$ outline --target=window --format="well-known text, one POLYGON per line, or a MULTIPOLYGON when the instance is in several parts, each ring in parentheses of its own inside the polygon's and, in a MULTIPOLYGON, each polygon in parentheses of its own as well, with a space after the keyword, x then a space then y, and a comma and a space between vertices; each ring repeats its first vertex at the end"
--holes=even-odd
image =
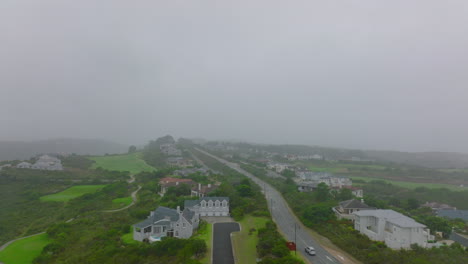
POLYGON ((178 231, 175 231, 175 237, 178 237, 179 235, 178 231))
POLYGON ((186 228, 186 223, 183 223, 182 226, 184 228, 186 228))
POLYGON ((150 226, 144 228, 144 233, 150 233, 152 229, 152 227, 150 226))
POLYGON ((161 227, 160 226, 156 226, 154 229, 154 233, 160 233, 161 231, 161 227))
POLYGON ((202 207, 206 207, 206 205, 205 201, 202 201, 201 205, 202 207))
POLYGON ((213 207, 213 205, 212 201, 209 201, 208 203, 208 207, 211 207, 209 208, 213 207))
POLYGON ((219 201, 216 201, 215 204, 216 207, 219 207, 220 206, 219 201))

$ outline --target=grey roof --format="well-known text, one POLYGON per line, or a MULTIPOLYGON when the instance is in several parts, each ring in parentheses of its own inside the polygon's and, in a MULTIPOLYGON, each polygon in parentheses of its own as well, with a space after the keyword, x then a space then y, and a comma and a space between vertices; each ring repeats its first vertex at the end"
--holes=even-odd
POLYGON ((376 208, 371 207, 366 204, 361 202, 361 201, 355 199, 351 199, 351 200, 344 201, 339 203, 341 207, 345 208, 346 209, 365 209, 372 210, 376 208))
POLYGON ((192 224, 192 219, 195 214, 195 212, 192 212, 194 211, 187 209, 189 208, 185 208, 182 215, 183 215, 184 218, 191 224, 192 224))
POLYGON ((229 197, 204 197, 200 199, 200 201, 203 200, 210 201, 208 200, 214 201, 218 200, 221 201, 225 200, 229 201, 229 197))
POLYGON ((199 204, 200 200, 185 200, 184 203, 184 208, 188 208, 193 207, 199 204))
POLYGON ((171 221, 176 221, 179 219, 179 215, 175 209, 171 209, 166 207, 161 206, 151 213, 153 214, 148 217, 148 218, 141 222, 134 225, 136 227, 142 228, 150 225, 156 222, 164 219, 167 217, 169 223, 169 219, 171 221))
POLYGON ((413 219, 397 212, 392 210, 387 210, 380 209, 376 210, 363 210, 356 212, 352 213, 355 215, 360 216, 373 216, 378 218, 382 218, 389 222, 393 223, 395 225, 402 227, 426 227, 426 226, 417 222, 413 219))
POLYGON ((442 210, 437 210, 437 215, 443 217, 449 218, 451 219, 460 218, 466 221, 468 221, 468 210, 454 210, 440 209, 442 210))

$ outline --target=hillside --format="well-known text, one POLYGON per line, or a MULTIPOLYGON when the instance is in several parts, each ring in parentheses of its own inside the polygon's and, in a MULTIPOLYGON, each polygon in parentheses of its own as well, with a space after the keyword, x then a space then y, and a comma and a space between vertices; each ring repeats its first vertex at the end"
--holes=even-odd
POLYGON ((68 154, 75 153, 81 155, 102 155, 107 153, 111 154, 118 153, 124 153, 128 150, 128 146, 108 141, 97 139, 52 139, 49 140, 25 142, 19 141, 0 141, 0 160, 28 159, 38 154, 45 153, 64 153, 68 154))

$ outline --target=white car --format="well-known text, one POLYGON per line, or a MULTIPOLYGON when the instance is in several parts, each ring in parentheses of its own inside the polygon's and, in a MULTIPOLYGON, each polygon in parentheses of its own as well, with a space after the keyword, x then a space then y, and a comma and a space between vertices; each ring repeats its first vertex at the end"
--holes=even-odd
POLYGON ((316 254, 315 249, 313 247, 309 246, 307 247, 305 247, 305 252, 312 256, 315 256, 316 254))

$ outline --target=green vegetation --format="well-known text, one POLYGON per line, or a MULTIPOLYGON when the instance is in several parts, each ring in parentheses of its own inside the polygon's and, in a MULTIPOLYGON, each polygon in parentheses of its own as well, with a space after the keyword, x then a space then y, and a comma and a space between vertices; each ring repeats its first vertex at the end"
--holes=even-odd
POLYGON ((196 234, 192 237, 194 238, 204 240, 207 246, 207 252, 204 257, 200 260, 201 263, 206 264, 211 264, 212 250, 212 224, 204 221, 200 221, 200 224, 196 234))
POLYGON ((47 234, 43 233, 38 235, 33 236, 23 239, 14 242, 0 252, 0 260, 6 264, 28 264, 32 263, 33 259, 39 255, 44 247, 49 243, 49 239, 47 234))
POLYGON ((257 253, 256 246, 259 240, 257 234, 258 234, 258 230, 265 226, 266 222, 270 220, 265 217, 256 217, 248 215, 243 218, 239 223, 241 226, 241 231, 233 233, 232 237, 233 239, 233 246, 236 257, 238 263, 256 263, 257 253))
POLYGON ((116 171, 127 171, 131 173, 131 174, 135 174, 141 172, 146 171, 150 172, 155 170, 155 168, 147 164, 142 158, 142 153, 137 152, 123 155, 97 156, 90 157, 88 158, 96 162, 92 166, 92 168, 96 168, 100 167, 107 170, 116 171))
POLYGON ((58 193, 48 195, 40 197, 41 202, 42 201, 61 201, 63 202, 68 201, 74 198, 79 197, 85 194, 90 193, 96 192, 97 190, 101 189, 106 185, 77 185, 79 186, 74 186, 66 189, 58 193))
POLYGON ((130 205, 132 202, 132 197, 128 196, 130 197, 117 198, 111 201, 116 205, 118 205, 118 207, 122 207, 130 205))
POLYGON ((433 183, 419 183, 415 182, 401 181, 382 179, 367 177, 352 176, 351 179, 354 180, 370 181, 375 180, 383 181, 398 186, 405 188, 414 189, 419 187, 423 187, 431 189, 441 188, 445 188, 454 191, 464 191, 468 190, 467 188, 465 188, 449 184, 433 183))
POLYGON ((161 153, 160 150, 160 146, 163 144, 175 144, 174 140, 170 135, 163 137, 150 141, 144 148, 143 150, 143 154, 142 158, 149 164, 158 168, 167 166, 166 162, 167 156, 161 153))

